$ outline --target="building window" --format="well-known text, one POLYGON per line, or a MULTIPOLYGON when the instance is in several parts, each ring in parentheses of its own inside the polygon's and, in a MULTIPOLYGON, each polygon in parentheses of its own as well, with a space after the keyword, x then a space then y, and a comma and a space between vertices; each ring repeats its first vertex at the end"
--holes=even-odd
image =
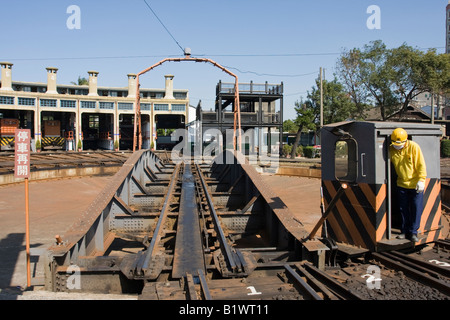
POLYGON ((150 111, 151 109, 151 104, 147 103, 141 103, 140 106, 141 110, 150 111))
POLYGON ((88 95, 88 90, 80 89, 75 89, 75 94, 78 95, 88 95))
POLYGON ((56 107, 57 105, 57 100, 55 99, 41 99, 40 102, 40 106, 43 107, 56 107))
POLYGON ((10 105, 14 105, 14 97, 0 96, 0 104, 10 105))
POLYGON ((357 164, 356 166, 357 158, 357 145, 356 140, 352 139, 348 139, 346 140, 340 140, 336 142, 335 147, 335 176, 337 180, 341 181, 354 182, 357 176, 357 164))
POLYGON ((99 116, 97 115, 89 115, 89 128, 92 129, 98 129, 99 127, 99 116))
POLYGON ((131 103, 119 102, 118 105, 118 109, 121 110, 133 110, 133 103, 131 103))
POLYGON ((85 108, 94 109, 96 108, 96 102, 94 101, 81 101, 81 108, 85 108))
POLYGON ((183 111, 184 113, 185 109, 185 105, 183 104, 173 104, 172 107, 172 111, 183 111))
POLYGON ((18 100, 18 104, 24 106, 34 106, 35 104, 35 98, 27 98, 19 97, 18 100))
POLYGON ((154 110, 157 111, 168 111, 169 109, 169 105, 167 104, 154 104, 154 110))
POLYGON ((173 95, 175 99, 186 99, 186 93, 180 93, 174 92, 173 95))
POLYGON ((100 109, 114 109, 114 102, 99 102, 99 105, 100 109))
POLYGON ((76 108, 76 101, 74 100, 60 100, 60 106, 63 108, 76 108))

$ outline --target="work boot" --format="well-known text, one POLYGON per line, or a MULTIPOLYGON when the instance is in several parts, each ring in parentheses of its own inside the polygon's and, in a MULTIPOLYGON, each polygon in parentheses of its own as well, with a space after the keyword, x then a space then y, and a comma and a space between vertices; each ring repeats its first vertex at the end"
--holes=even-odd
POLYGON ((413 234, 410 239, 412 242, 418 242, 419 240, 416 234, 413 234))

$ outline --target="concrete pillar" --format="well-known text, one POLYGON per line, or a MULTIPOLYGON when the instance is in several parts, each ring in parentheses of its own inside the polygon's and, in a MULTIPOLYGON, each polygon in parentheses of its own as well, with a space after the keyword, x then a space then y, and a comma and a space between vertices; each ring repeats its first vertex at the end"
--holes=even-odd
POLYGON ((34 136, 35 140, 40 140, 42 145, 41 121, 41 117, 40 104, 39 97, 37 97, 36 102, 36 109, 34 115, 34 131, 35 135, 34 136))
POLYGON ((80 140, 82 144, 82 127, 81 122, 82 116, 81 118, 80 104, 80 100, 77 100, 77 110, 75 120, 75 150, 78 150, 78 145, 80 140))
POLYGON ((120 129, 119 114, 117 109, 115 106, 114 110, 115 109, 113 118, 114 126, 114 136, 113 134, 114 143, 117 141, 119 144, 119 149, 120 147, 120 129))
POLYGON ((97 82, 98 74, 100 72, 94 71, 88 71, 89 77, 89 96, 98 96, 97 86, 97 82))
POLYGON ((137 85, 137 75, 135 74, 128 74, 128 97, 131 98, 135 98, 136 96, 136 92, 137 88, 136 83, 137 85))
POLYGON ((174 76, 172 75, 165 75, 165 94, 164 99, 174 99, 173 92, 173 80, 174 76))
MULTIPOLYGON (((150 118, 150 147, 153 142, 153 146, 154 150, 156 150, 157 144, 158 142, 156 138, 157 138, 156 129, 157 124, 156 121, 156 115, 152 113, 151 117, 150 118)), ((153 106, 152 109, 153 111, 153 106)))
POLYGON ((0 62, 1 68, 1 85, 0 90, 3 91, 13 91, 12 86, 12 71, 11 71, 13 64, 8 62, 0 62))
POLYGON ((46 93, 49 94, 57 94, 57 79, 56 74, 58 70, 58 68, 48 67, 47 69, 46 67, 47 73, 47 89, 46 93))

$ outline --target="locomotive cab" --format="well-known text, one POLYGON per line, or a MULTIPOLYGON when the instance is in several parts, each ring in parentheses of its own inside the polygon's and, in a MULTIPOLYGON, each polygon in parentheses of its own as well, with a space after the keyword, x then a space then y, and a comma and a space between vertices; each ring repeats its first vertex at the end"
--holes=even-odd
POLYGON ((441 230, 440 165, 440 143, 441 131, 439 126, 426 124, 383 122, 365 122, 354 121, 333 124, 324 126, 321 131, 322 151, 322 184, 325 206, 329 205, 336 196, 341 188, 342 183, 349 185, 333 204, 334 206, 327 218, 326 232, 328 237, 339 243, 346 244, 373 251, 380 251, 411 246, 411 241, 396 239, 400 228, 401 218, 396 200, 396 175, 389 157, 390 135, 394 129, 401 126, 408 132, 410 140, 417 142, 423 151, 427 168, 427 176, 424 194, 424 207, 419 230, 419 245, 439 239, 441 230))

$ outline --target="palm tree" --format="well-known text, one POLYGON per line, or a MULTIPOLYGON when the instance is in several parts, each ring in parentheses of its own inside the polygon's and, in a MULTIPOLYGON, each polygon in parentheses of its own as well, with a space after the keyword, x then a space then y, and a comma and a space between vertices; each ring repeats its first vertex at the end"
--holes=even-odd
POLYGON ((87 85, 89 84, 89 80, 83 77, 82 79, 79 75, 77 83, 75 82, 71 82, 71 84, 75 85, 79 85, 79 86, 83 85, 87 85))

